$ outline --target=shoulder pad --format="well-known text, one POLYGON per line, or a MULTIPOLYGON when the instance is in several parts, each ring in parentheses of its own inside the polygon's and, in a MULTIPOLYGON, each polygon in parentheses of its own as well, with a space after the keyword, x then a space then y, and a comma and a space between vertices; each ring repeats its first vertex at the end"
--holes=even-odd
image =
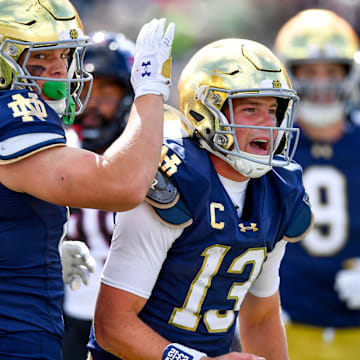
POLYGON ((147 199, 149 203, 159 208, 165 209, 170 207, 174 205, 178 201, 179 195, 177 188, 173 184, 168 177, 159 170, 158 170, 154 179, 147 194, 147 199))
POLYGON ((303 239, 310 231, 314 225, 314 216, 309 202, 309 198, 306 192, 303 198, 303 202, 301 207, 299 211, 297 212, 296 217, 294 221, 287 229, 284 235, 284 239, 289 242, 297 242, 303 239))
POLYGON ((53 109, 48 105, 44 101, 37 93, 27 90, 3 90, 0 96, 0 110, 1 114, 0 131, 1 136, 0 141, 0 165, 15 162, 43 150, 57 146, 64 146, 66 142, 65 134, 59 117, 53 109))
POLYGON ((192 224, 192 216, 186 205, 181 198, 177 188, 165 174, 158 170, 145 199, 152 207, 156 214, 160 219, 160 221, 171 227, 186 227, 192 224))

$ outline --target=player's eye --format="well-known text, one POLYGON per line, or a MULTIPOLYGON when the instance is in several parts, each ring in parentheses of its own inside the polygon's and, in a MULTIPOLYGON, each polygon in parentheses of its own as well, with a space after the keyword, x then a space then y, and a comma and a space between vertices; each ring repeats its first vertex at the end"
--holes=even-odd
POLYGON ((246 106, 247 107, 243 107, 242 110, 242 111, 249 112, 255 111, 255 108, 254 107, 246 106))
POLYGON ((45 54, 41 53, 36 53, 35 55, 34 53, 34 58, 39 59, 45 59, 45 54))
POLYGON ((276 114, 276 108, 271 108, 270 110, 269 108, 269 113, 272 114, 276 114))
POLYGON ((70 49, 65 50, 61 55, 62 60, 63 59, 67 59, 70 54, 70 49))

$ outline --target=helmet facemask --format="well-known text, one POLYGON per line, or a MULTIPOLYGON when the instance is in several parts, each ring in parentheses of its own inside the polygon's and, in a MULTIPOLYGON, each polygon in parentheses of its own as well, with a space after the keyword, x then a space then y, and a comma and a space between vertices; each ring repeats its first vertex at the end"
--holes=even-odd
MULTIPOLYGON (((82 112, 88 97, 83 97, 84 101, 80 101, 80 94, 86 81, 91 84, 92 76, 83 70, 83 62, 84 52, 88 42, 88 37, 84 36, 84 30, 80 17, 71 2, 67 0, 18 0, 14 1, 0 0, 0 90, 19 89, 28 89, 51 98, 48 102, 63 119, 64 123, 70 123, 76 115, 82 112), (29 71, 29 61, 34 59, 33 54, 38 51, 50 51, 59 49, 69 49, 67 76, 63 79, 42 76, 41 68, 29 71), (43 82, 44 86, 40 90, 39 82, 43 82)), ((87 88, 91 90, 91 85, 87 88)))
MULTIPOLYGON (((297 105, 297 115, 303 122, 318 128, 322 128, 333 124, 340 121, 344 118, 351 106, 351 98, 355 96, 356 83, 358 76, 355 72, 355 67, 350 66, 344 62, 335 65, 339 65, 343 68, 344 76, 339 78, 327 78, 315 80, 315 78, 303 79, 297 76, 296 67, 301 66, 301 62, 297 65, 290 67, 293 85, 302 101, 297 105)), ((303 64, 312 65, 312 61, 304 61, 303 64)), ((318 64, 319 60, 313 62, 318 64)))
POLYGON ((62 118, 65 124, 71 124, 74 120, 75 116, 81 113, 86 105, 91 91, 92 75, 87 72, 83 69, 83 61, 85 50, 87 46, 87 37, 74 40, 64 40, 44 42, 34 42, 30 43, 6 38, 0 47, 0 55, 13 70, 12 74, 13 78, 9 87, 11 89, 19 89, 24 88, 41 93, 37 80, 45 81, 42 91, 47 96, 52 99, 48 101, 49 105, 53 107, 62 118), (68 60, 68 64, 67 78, 65 79, 38 76, 31 74, 28 68, 28 63, 31 53, 48 50, 56 50, 59 49, 70 49, 68 60), (87 94, 80 97, 86 82, 90 84, 87 88, 87 94), (23 53, 24 58, 21 66, 17 61, 23 53), (16 53, 22 50, 21 54, 16 53))
POLYGON ((289 165, 295 152, 299 136, 299 130, 293 127, 293 111, 295 103, 298 99, 295 92, 289 89, 277 91, 273 89, 255 89, 227 90, 216 88, 208 88, 201 100, 213 116, 214 128, 213 135, 207 139, 200 138, 199 143, 208 151, 219 157, 244 176, 254 178, 262 176, 274 166, 285 166, 289 165), (277 126, 262 126, 240 125, 235 123, 233 108, 233 99, 251 97, 276 97, 278 101, 277 120, 277 126), (236 129, 240 128, 257 129, 261 129, 269 131, 270 147, 268 155, 258 155, 249 153, 240 149, 236 135, 236 129), (229 106, 230 119, 227 119, 223 112, 218 107, 214 105, 214 101, 218 100, 225 97, 219 95, 219 92, 225 94, 226 100, 222 107, 229 106), (281 157, 276 155, 281 153, 281 157))

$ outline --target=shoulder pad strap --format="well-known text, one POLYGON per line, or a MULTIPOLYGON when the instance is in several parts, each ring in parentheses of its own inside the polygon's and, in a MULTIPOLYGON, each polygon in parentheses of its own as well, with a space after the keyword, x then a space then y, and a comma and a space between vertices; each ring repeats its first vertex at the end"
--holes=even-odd
POLYGON ((192 224, 192 216, 186 205, 181 198, 178 190, 168 177, 159 170, 158 170, 145 199, 152 207, 156 214, 160 219, 160 221, 171 227, 186 227, 192 224))

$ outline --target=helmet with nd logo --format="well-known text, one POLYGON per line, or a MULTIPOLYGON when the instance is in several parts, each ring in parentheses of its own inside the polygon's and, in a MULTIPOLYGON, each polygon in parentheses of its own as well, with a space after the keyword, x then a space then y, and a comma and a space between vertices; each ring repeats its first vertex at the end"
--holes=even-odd
MULTIPOLYGON (((57 106, 58 112, 70 121, 80 113, 88 100, 88 95, 79 99, 85 82, 91 83, 93 77, 83 69, 83 58, 85 49, 88 44, 88 39, 84 34, 82 23, 73 5, 67 0, 0 0, 0 90, 26 88, 42 93, 37 80, 46 81, 42 90, 49 98, 62 103, 62 107, 57 106), (63 79, 38 76, 31 74, 27 66, 30 56, 36 52, 57 49, 70 49, 67 57, 68 63, 67 77, 63 79), (21 65, 17 62, 22 57, 21 65)), ((91 86, 86 87, 91 90, 91 86)))
POLYGON ((184 117, 185 127, 193 138, 198 141, 200 146, 219 157, 231 165, 236 170, 247 177, 260 177, 270 170, 272 166, 285 166, 289 164, 294 153, 298 139, 298 130, 292 127, 294 105, 298 98, 280 61, 268 48, 261 44, 253 41, 241 39, 224 39, 212 43, 199 50, 191 59, 183 70, 178 86, 179 94, 179 108, 184 117), (278 105, 276 113, 277 123, 274 127, 260 127, 269 131, 271 142, 269 155, 259 155, 251 154, 241 150, 235 135, 235 129, 241 127, 254 128, 249 126, 235 124, 232 103, 234 99, 248 97, 276 97, 278 105), (230 106, 230 119, 226 118, 223 111, 225 106, 230 106), (295 146, 290 146, 291 139, 295 146))
POLYGON ((359 93, 358 86, 360 78, 359 55, 359 38, 352 26, 344 19, 332 11, 323 9, 307 9, 290 18, 280 29, 275 41, 275 51, 285 64, 294 87, 302 99, 297 108, 297 115, 302 121, 317 127, 321 128, 341 120, 354 103, 359 103, 359 93), (299 70, 305 66, 312 70, 307 73, 300 75, 299 70), (343 76, 336 75, 335 68, 342 68, 343 76), (322 71, 316 69, 315 65, 321 65, 322 71))

